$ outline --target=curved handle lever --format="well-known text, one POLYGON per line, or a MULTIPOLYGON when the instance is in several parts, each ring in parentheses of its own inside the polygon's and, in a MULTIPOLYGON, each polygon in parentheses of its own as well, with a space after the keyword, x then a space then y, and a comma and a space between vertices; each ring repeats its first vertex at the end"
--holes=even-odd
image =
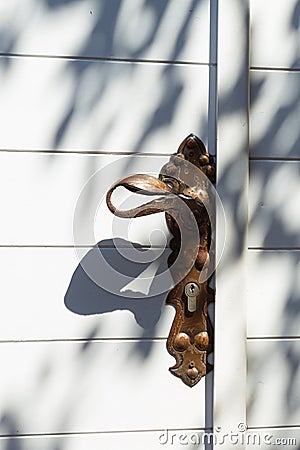
POLYGON ((171 156, 170 160, 161 170, 158 178, 149 175, 139 174, 133 175, 120 180, 111 187, 107 194, 106 200, 108 207, 112 213, 119 217, 128 218, 140 217, 165 211, 167 226, 173 237, 170 242, 172 253, 167 261, 172 274, 172 265, 178 257, 182 240, 181 236, 183 227, 187 233, 187 238, 184 242, 194 246, 195 234, 200 239, 193 254, 188 245, 183 253, 182 264, 189 269, 168 294, 166 303, 175 306, 176 313, 167 342, 167 348, 170 354, 176 358, 176 364, 170 368, 171 373, 180 378, 185 384, 192 387, 213 368, 207 361, 207 356, 213 349, 213 329, 207 311, 207 304, 214 299, 214 291, 208 286, 209 278, 204 276, 209 258, 209 251, 211 243, 211 230, 210 215, 208 209, 212 209, 210 194, 210 185, 215 181, 215 164, 214 157, 208 154, 202 141, 196 136, 191 134, 180 144, 177 153, 171 156), (129 191, 147 196, 161 196, 141 206, 126 210, 119 210, 112 204, 112 193, 120 186, 124 187, 129 191), (181 204, 190 211, 190 216, 183 217, 182 209, 181 204), (194 253, 196 257, 191 259, 194 253), (195 233, 195 223, 197 228, 195 233))
POLYGON ((159 179, 149 175, 137 174, 138 175, 133 175, 120 180, 111 187, 107 194, 106 199, 107 205, 112 213, 119 217, 126 218, 131 218, 144 216, 165 211, 172 207, 175 197, 170 187, 159 179), (145 204, 129 210, 118 210, 112 203, 111 199, 113 192, 119 187, 124 187, 130 191, 144 195, 150 196, 151 195, 155 196, 160 195, 166 196, 167 198, 163 197, 154 200, 145 204))

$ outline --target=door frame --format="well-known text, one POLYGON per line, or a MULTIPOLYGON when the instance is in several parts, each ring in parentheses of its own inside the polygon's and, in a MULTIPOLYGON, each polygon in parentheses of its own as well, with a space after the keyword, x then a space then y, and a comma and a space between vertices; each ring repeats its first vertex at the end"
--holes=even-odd
MULTIPOLYGON (((214 431, 222 435, 241 432, 243 423, 246 427, 246 362, 247 358, 246 345, 247 330, 246 303, 246 266, 248 207, 249 120, 249 0, 218 0, 217 45, 218 50, 217 65, 217 111, 216 115, 217 131, 217 191, 224 207, 226 223, 226 239, 223 254, 216 272, 215 335, 214 368, 214 410, 213 415, 214 431)), ((221 230, 223 213, 217 206, 216 241, 217 253, 224 244, 221 230)), ((226 448, 237 448, 235 444, 226 438, 226 448)), ((224 449, 224 444, 218 439, 215 448, 224 449)), ((239 449, 245 448, 245 444, 240 444, 239 449)))

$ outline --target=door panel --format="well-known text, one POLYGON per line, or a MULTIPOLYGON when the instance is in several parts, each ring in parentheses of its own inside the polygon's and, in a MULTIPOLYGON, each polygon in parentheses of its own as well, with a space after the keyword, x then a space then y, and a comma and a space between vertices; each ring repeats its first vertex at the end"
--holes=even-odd
POLYGON ((251 65, 255 66, 275 68, 291 68, 300 67, 300 42, 299 19, 299 3, 295 0, 286 0, 283 5, 282 0, 251 0, 250 4, 252 24, 251 45, 251 65))
MULTIPOLYGON (((165 306, 165 291, 152 295, 155 284, 142 287, 142 298, 136 298, 137 283, 143 270, 152 264, 128 261, 133 251, 132 244, 140 244, 140 252, 156 255, 161 251, 166 265, 168 235, 163 214, 130 222, 125 220, 116 221, 105 205, 105 192, 115 181, 129 174, 143 172, 156 174, 187 135, 194 132, 215 152, 216 130, 216 2, 204 0, 144 1, 13 0, 9 2, 0 0, 1 41, 0 46, 1 133, 0 140, 1 220, 0 254, 2 258, 2 282, 0 289, 4 306, 0 321, 0 356, 3 368, 0 375, 0 448, 4 450, 34 448, 57 449, 102 447, 109 449, 160 448, 159 436, 168 428, 177 434, 212 430, 212 373, 191 390, 167 370, 176 361, 167 353, 166 340, 174 314, 173 308, 165 306), (93 257, 99 251, 121 273, 125 272, 136 285, 126 286, 117 274, 106 276, 93 257), (80 265, 87 259, 99 282, 111 281, 113 293, 91 280, 80 265), (128 295, 122 296, 123 287, 128 295)), ((181 442, 174 441, 169 448, 181 448, 181 442)))
POLYGON ((147 449, 156 450, 163 448, 178 450, 184 445, 191 445, 196 446, 197 450, 204 450, 205 446, 200 443, 205 440, 203 431, 199 430, 186 430, 171 431, 160 430, 154 431, 130 431, 114 433, 94 433, 47 436, 4 438, 0 438, 0 450, 6 450, 10 444, 10 449, 17 449, 21 447, 24 450, 53 450, 53 448, 62 448, 65 450, 83 450, 84 448, 118 450, 126 448, 133 450, 140 450, 142 442, 147 449))
MULTIPOLYGON (((3 152, 0 156, 1 185, 3 192, 9 192, 8 196, 2 196, 1 201, 2 220, 1 227, 1 244, 8 245, 75 245, 92 246, 99 242, 106 241, 116 236, 145 245, 150 245, 150 235, 153 239, 152 244, 162 246, 165 240, 163 233, 168 236, 163 213, 149 217, 139 218, 131 224, 129 220, 116 218, 107 208, 105 200, 106 193, 113 183, 119 179, 134 173, 149 173, 157 176, 161 167, 168 161, 170 157, 156 156, 141 157, 129 154, 124 159, 117 155, 89 155, 29 153, 3 152), (151 233, 155 229, 160 230, 156 233, 151 233)), ((125 192, 119 199, 117 196, 117 203, 128 198, 135 202, 135 197, 125 192)), ((139 204, 147 202, 148 198, 139 195, 139 204)))
POLYGON ((0 117, 2 127, 1 148, 16 150, 48 150, 138 153, 139 152, 160 153, 174 153, 182 139, 192 132, 198 133, 204 141, 208 142, 208 109, 209 75, 208 65, 193 65, 126 62, 56 58, 0 57, 3 69, 0 73, 0 95, 5 108, 1 108, 0 117))
MULTIPOLYGON (((3 265, 1 276, 0 295, 5 306, 0 317, 0 340, 18 341, 27 340, 37 341, 42 340, 133 338, 140 339, 167 339, 175 311, 173 307, 165 305, 166 291, 151 297, 154 285, 146 296, 142 283, 138 286, 138 276, 150 265, 134 261, 137 252, 128 248, 117 248, 87 249, 87 257, 99 274, 97 284, 89 276, 73 248, 32 248, 0 248, 0 254, 3 265), (114 276, 115 292, 108 292, 103 281, 103 263, 98 258, 98 250, 102 253, 104 258, 116 272, 114 276), (136 282, 134 289, 140 288, 139 298, 135 298, 136 293, 128 288, 125 298, 120 291, 125 283, 117 271, 124 272, 125 263, 128 277, 136 282)), ((161 259, 166 265, 168 250, 162 254, 161 259)), ((157 250, 152 250, 153 259, 158 257, 157 250)))
POLYGON ((5 39, 1 40, 0 51, 14 53, 65 56, 73 56, 102 58, 147 59, 153 60, 209 62, 209 0, 204 0, 195 2, 191 0, 166 2, 155 0, 146 3, 135 0, 88 0, 83 2, 73 1, 25 0, 1 0, 1 8, 0 27, 5 31, 5 39))
POLYGON ((300 403, 299 388, 299 380, 300 340, 284 339, 286 340, 248 341, 248 362, 249 368, 248 391, 248 411, 247 422, 249 427, 299 426, 300 403))
POLYGON ((300 188, 299 184, 300 166, 300 161, 251 161, 250 166, 250 183, 249 206, 249 234, 248 243, 249 247, 278 248, 287 248, 300 247, 300 237, 299 233, 300 221, 300 217, 298 213, 300 206, 300 188))
POLYGON ((247 260, 247 270, 249 279, 248 288, 247 316, 248 322, 248 336, 252 338, 255 337, 289 337, 300 336, 300 314, 298 305, 300 293, 299 273, 300 271, 300 250, 295 250, 291 251, 285 250, 280 251, 270 250, 252 250, 248 253, 247 260))
POLYGON ((185 428, 205 428, 205 404, 201 401, 205 394, 205 383, 199 383, 194 390, 190 389, 169 374, 168 368, 173 362, 173 358, 167 353, 164 342, 148 340, 129 340, 125 341, 113 340, 93 342, 89 341, 77 342, 41 342, 1 343, 0 352, 2 364, 5 369, 0 375, 1 417, 13 416, 11 430, 5 429, 5 421, 1 426, 1 435, 92 432, 161 429, 164 423, 164 429, 185 428), (194 414, 179 414, 186 409, 189 404, 194 414))
POLYGON ((250 141, 249 231, 247 264, 248 348, 248 384, 247 423, 253 433, 258 433, 262 440, 265 435, 273 436, 268 445, 298 447, 300 437, 299 420, 299 339, 300 335, 299 320, 299 210, 300 202, 299 179, 299 117, 300 113, 299 4, 298 0, 289 0, 283 3, 279 0, 262 2, 250 0, 252 34, 250 44, 251 52, 250 141), (282 439, 276 443, 275 438, 282 439))
POLYGON ((251 80, 251 98, 250 121, 250 155, 254 158, 299 158, 300 132, 299 118, 300 114, 300 72, 286 70, 282 71, 270 70, 253 70, 250 72, 251 80))

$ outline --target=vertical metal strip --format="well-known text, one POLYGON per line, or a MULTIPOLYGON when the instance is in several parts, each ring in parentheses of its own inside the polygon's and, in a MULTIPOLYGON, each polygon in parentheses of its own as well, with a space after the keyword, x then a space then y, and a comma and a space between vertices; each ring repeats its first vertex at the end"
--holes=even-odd
MULTIPOLYGON (((218 0, 210 0, 209 6, 210 8, 210 32, 209 55, 209 93, 208 116, 208 149, 210 153, 216 155, 217 131, 217 57, 218 43, 217 39, 218 35, 218 0)), ((208 433, 212 433, 214 397, 214 388, 213 386, 214 370, 209 375, 205 377, 205 428, 208 433)), ((213 442, 205 442, 205 450, 211 450, 213 442)))

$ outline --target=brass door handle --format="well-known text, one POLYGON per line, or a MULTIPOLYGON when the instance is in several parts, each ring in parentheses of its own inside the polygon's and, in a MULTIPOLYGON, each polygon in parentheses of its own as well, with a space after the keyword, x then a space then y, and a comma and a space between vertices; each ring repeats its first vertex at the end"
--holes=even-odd
POLYGON ((206 276, 211 242, 211 216, 213 208, 209 185, 215 182, 215 161, 213 156, 208 154, 202 141, 196 136, 191 133, 180 145, 177 152, 171 156, 169 162, 162 167, 158 178, 143 174, 132 175, 119 181, 111 187, 107 194, 106 200, 108 207, 112 213, 119 217, 128 218, 140 217, 165 211, 167 226, 173 237, 170 242, 172 252, 168 260, 168 264, 175 284, 168 294, 166 303, 175 306, 176 314, 167 341, 167 348, 170 354, 176 358, 176 364, 170 368, 171 373, 180 378, 187 385, 192 387, 205 375, 212 369, 212 365, 207 362, 207 355, 213 351, 213 328, 207 312, 207 304, 214 300, 214 291, 209 286, 210 276, 206 276), (112 194, 118 186, 122 186, 130 191, 149 196, 161 196, 143 205, 127 210, 118 210, 112 203, 112 194), (180 261, 175 273, 171 270, 178 257, 180 261), (195 236, 197 240, 195 246, 195 236))

